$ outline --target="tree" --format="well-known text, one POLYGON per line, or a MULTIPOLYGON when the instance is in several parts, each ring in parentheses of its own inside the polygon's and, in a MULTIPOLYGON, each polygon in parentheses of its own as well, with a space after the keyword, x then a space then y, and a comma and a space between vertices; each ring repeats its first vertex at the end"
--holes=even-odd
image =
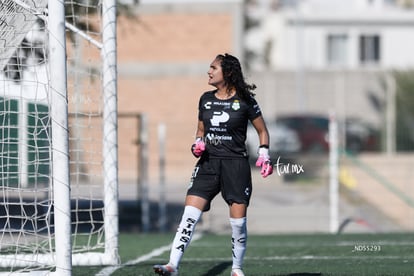
POLYGON ((396 131, 397 151, 414 151, 414 70, 410 71, 395 71, 393 75, 396 81, 396 108, 397 112, 396 117, 396 131))

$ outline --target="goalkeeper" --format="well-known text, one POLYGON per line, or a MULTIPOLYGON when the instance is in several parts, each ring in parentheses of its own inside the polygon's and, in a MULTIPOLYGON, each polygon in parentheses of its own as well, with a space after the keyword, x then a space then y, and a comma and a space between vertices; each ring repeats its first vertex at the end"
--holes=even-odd
POLYGON ((220 191, 230 210, 230 223, 232 231, 232 276, 244 276, 242 269, 247 240, 247 211, 252 191, 251 169, 249 163, 245 144, 247 128, 249 119, 257 131, 260 144, 256 166, 260 167, 260 173, 264 178, 273 173, 273 166, 269 157, 269 134, 259 106, 254 98, 255 94, 252 92, 257 86, 245 82, 240 63, 237 58, 229 54, 220 54, 212 62, 208 71, 208 83, 217 89, 206 92, 200 97, 198 108, 198 122, 195 141, 191 148, 193 155, 199 159, 194 169, 189 187, 186 195, 184 212, 171 248, 169 263, 165 265, 154 265, 154 271, 159 275, 178 275, 179 264, 184 252, 191 240, 195 227, 203 212, 208 211, 212 200, 220 191))

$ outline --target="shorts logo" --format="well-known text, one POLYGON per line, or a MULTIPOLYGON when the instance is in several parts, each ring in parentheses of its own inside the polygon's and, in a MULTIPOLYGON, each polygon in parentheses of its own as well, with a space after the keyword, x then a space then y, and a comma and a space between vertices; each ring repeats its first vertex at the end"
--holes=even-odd
POLYGON ((245 190, 245 195, 248 196, 249 196, 250 192, 250 190, 251 189, 247 188, 245 190))
POLYGON ((228 121, 230 116, 229 115, 229 114, 223 111, 219 112, 214 112, 213 115, 212 119, 210 119, 211 125, 216 127, 220 125, 220 123, 224 123, 228 121))
POLYGON ((240 109, 240 104, 239 100, 234 100, 233 104, 232 105, 232 109, 236 111, 240 109))

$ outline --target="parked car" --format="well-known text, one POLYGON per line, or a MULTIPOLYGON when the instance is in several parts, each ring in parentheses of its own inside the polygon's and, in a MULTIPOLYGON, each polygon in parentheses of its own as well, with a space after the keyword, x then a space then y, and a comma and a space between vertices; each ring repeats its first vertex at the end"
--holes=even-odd
POLYGON ((328 151, 329 147, 329 120, 327 117, 316 115, 297 115, 279 116, 276 121, 276 124, 283 126, 295 131, 299 138, 301 146, 300 147, 300 152, 324 152, 328 151))
MULTIPOLYGON (((301 145, 299 138, 295 131, 283 125, 281 125, 274 123, 267 123, 267 127, 269 132, 270 140, 270 154, 272 158, 276 158, 280 155, 287 155, 299 152, 301 145)), ((256 156, 259 145, 259 141, 256 130, 254 128, 250 123, 247 132, 247 145, 246 143, 248 154, 251 156, 256 156)))
MULTIPOLYGON (((310 114, 301 114, 297 115, 291 115, 279 116, 276 121, 276 125, 283 126, 295 131, 300 141, 301 146, 300 149, 301 152, 325 152, 329 150, 329 120, 327 116, 310 114)), ((354 118, 352 119, 346 119, 344 124, 340 128, 345 135, 339 133, 340 137, 345 138, 345 148, 349 151, 354 152, 378 150, 379 132, 375 130, 372 126, 360 120, 354 118)))
POLYGON ((346 149, 351 152, 357 153, 363 151, 376 151, 380 149, 380 132, 376 129, 367 123, 359 119, 353 118, 349 118, 345 121, 346 137, 346 149))
MULTIPOLYGON (((296 115, 288 115, 278 116, 276 120, 267 124, 270 137, 270 141, 271 157, 275 159, 280 156, 287 157, 293 156, 298 153, 323 153, 329 151, 329 120, 327 116, 311 114, 300 114, 296 115)), ((340 123, 339 129, 344 130, 345 135, 339 134, 346 141, 346 150, 355 153, 363 151, 374 151, 379 149, 379 131, 360 119, 352 118, 347 118, 344 124, 340 123)), ((250 124, 247 133, 247 148, 249 156, 256 156, 259 144, 256 131, 250 124)))

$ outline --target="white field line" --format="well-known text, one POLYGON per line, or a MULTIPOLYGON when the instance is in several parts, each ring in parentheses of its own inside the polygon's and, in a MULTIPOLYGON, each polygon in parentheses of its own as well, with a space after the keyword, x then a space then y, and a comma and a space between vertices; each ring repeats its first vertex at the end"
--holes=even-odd
MULTIPOLYGON (((171 244, 170 244, 155 249, 149 253, 145 255, 140 256, 133 260, 127 261, 126 263, 116 266, 110 266, 105 268, 98 272, 95 276, 108 276, 115 272, 115 271, 124 267, 127 266, 135 265, 139 263, 144 262, 158 256, 171 249, 171 244)), ((201 238, 203 234, 197 234, 196 232, 192 238, 192 242, 193 242, 201 238)))
POLYGON ((365 255, 357 254, 357 256, 316 256, 312 255, 296 256, 295 257, 289 256, 280 256, 258 257, 254 257, 246 258, 244 259, 251 260, 305 260, 360 260, 364 259, 391 260, 395 260, 393 259, 402 260, 414 260, 414 256, 405 257, 399 256, 395 256, 389 255, 385 256, 377 255, 373 255, 374 253, 371 255, 367 254, 365 255))
MULTIPOLYGON (((349 246, 353 247, 359 245, 368 245, 391 246, 414 246, 414 242, 398 241, 380 241, 382 240, 377 241, 369 240, 371 241, 358 240, 353 241, 348 241, 330 242, 326 242, 318 243, 318 247, 325 247, 334 246, 345 247, 349 246)), ((257 247, 262 247, 266 248, 271 247, 307 247, 311 244, 308 242, 270 242, 265 244, 261 243, 255 243, 252 241, 248 244, 248 248, 257 247)), ((216 247, 217 245, 213 243, 201 242, 203 243, 197 243, 194 247, 216 247)))
MULTIPOLYGON (((414 256, 403 257, 401 256, 394 256, 390 255, 386 256, 374 255, 359 255, 357 256, 316 256, 312 255, 294 256, 272 256, 262 257, 264 256, 258 257, 245 257, 244 260, 251 260, 255 261, 257 260, 274 261, 293 260, 291 261, 300 260, 361 260, 366 259, 373 260, 371 259, 382 260, 401 260, 404 262, 414 261, 414 256)), ((186 258, 186 262, 193 262, 214 261, 230 261, 233 259, 230 257, 228 258, 186 258)))

